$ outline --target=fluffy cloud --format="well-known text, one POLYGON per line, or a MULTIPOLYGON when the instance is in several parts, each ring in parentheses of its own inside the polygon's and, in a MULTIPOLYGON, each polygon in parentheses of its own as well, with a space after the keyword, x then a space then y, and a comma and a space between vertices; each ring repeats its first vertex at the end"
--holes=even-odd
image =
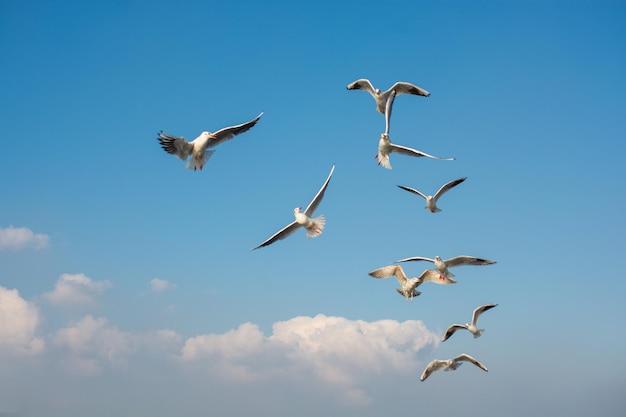
POLYGON ((40 353, 44 347, 44 343, 42 339, 35 336, 35 333, 40 320, 38 310, 35 305, 25 300, 21 297, 16 289, 10 290, 0 286, 0 347, 14 352, 32 354, 40 353))
POLYGON ((18 250, 27 248, 40 249, 46 248, 49 244, 49 236, 42 234, 35 234, 28 228, 23 227, 21 228, 16 228, 10 225, 8 228, 2 229, 0 227, 0 250, 10 249, 14 250, 18 250))
POLYGON ((44 294, 43 298, 56 305, 87 305, 92 304, 95 300, 94 296, 103 293, 105 289, 112 285, 107 281, 94 281, 83 274, 62 274, 55 284, 54 290, 48 293, 44 294))
POLYGON ((314 317, 298 317, 274 324, 272 335, 266 337, 255 324, 246 323, 226 333, 202 335, 190 338, 184 344, 181 354, 182 360, 195 363, 205 360, 223 377, 241 381, 250 381, 279 376, 286 378, 295 378, 299 375, 310 375, 323 382, 342 389, 348 401, 367 401, 368 395, 357 387, 360 379, 386 373, 417 373, 423 364, 418 358, 418 353, 423 349, 435 348, 439 342, 439 336, 429 331, 421 321, 410 320, 401 323, 393 320, 383 320, 370 322, 318 315, 314 317))
POLYGON ((168 281, 157 278, 155 278, 150 281, 150 286, 153 291, 158 292, 164 291, 170 289, 176 288, 177 287, 173 284, 169 283, 168 281))

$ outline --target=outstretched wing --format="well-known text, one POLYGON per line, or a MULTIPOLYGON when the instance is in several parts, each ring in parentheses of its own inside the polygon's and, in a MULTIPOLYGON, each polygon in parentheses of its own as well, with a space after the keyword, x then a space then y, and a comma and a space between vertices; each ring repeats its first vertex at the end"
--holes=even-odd
POLYGON ((423 194, 423 193, 416 189, 400 185, 397 185, 398 187, 402 189, 418 195, 424 198, 425 200, 427 197, 427 196, 423 194))
POLYGON ((456 158, 443 158, 437 157, 415 149, 404 146, 391 143, 390 152, 409 156, 418 157, 426 157, 438 160, 453 160, 456 158))
POLYGON ((478 307, 473 311, 472 318, 472 323, 475 327, 477 324, 478 319, 482 313, 488 310, 497 306, 499 304, 487 304, 478 307))
POLYGON ((410 83, 406 82, 397 82, 388 90, 395 90, 397 95, 403 94, 407 94, 418 95, 426 97, 430 96, 430 93, 426 90, 420 87, 410 83))
POLYGON ((250 121, 239 125, 227 127, 213 133, 214 138, 209 139, 207 147, 214 147, 226 141, 231 139, 240 134, 245 132, 251 128, 256 124, 263 114, 263 111, 259 115, 250 121))
POLYGON ((443 185, 436 193, 433 197, 434 200, 438 200, 442 195, 454 187, 466 180, 467 177, 462 177, 464 178, 457 179, 449 182, 443 185))
POLYGON ((439 370, 446 367, 448 363, 447 361, 443 360, 432 360, 428 365, 423 372, 420 378, 420 381, 423 381, 435 371, 439 370))
POLYGON ((431 282, 443 285, 455 284, 457 281, 449 277, 444 276, 440 272, 433 270, 425 270, 419 277, 421 283, 427 282, 431 282))
POLYGON ((461 324, 452 324, 452 325, 448 327, 448 328, 444 334, 441 341, 443 342, 445 341, 454 334, 457 330, 466 329, 467 327, 461 324))
POLYGON ((486 372, 488 371, 488 370, 485 365, 484 365, 477 360, 471 356, 463 353, 454 358, 454 361, 465 361, 470 362, 477 366, 486 372))
POLYGON ((369 275, 375 278, 387 278, 393 276, 395 276, 399 283, 404 286, 407 280, 407 278, 402 268, 398 265, 389 265, 369 272, 369 275))
POLYGON ((277 232, 265 241, 259 245, 250 250, 254 250, 262 247, 267 246, 279 240, 281 240, 287 237, 296 231, 299 227, 301 226, 294 221, 277 232))
POLYGON ((374 88, 371 83, 368 79, 359 79, 349 84, 346 88, 349 90, 363 90, 369 92, 373 97, 374 95, 374 88))
POLYGON ((304 212, 305 215, 311 217, 319 205, 324 195, 335 168, 335 165, 333 164, 329 175, 319 191, 307 207, 304 212))
POLYGON ((413 257, 405 258, 394 262, 398 263, 401 262, 420 261, 426 261, 434 263, 434 259, 429 258, 425 257, 415 256, 417 257, 413 257))
POLYGON ((486 265, 495 264, 495 261, 469 256, 456 256, 458 257, 451 258, 444 261, 448 267, 454 267, 462 265, 486 265))
POLYGON ((175 155, 182 160, 186 160, 193 150, 193 145, 186 141, 184 137, 178 137, 174 136, 162 131, 161 130, 158 134, 157 138, 160 143, 162 148, 167 152, 171 154, 175 155))
POLYGON ((385 134, 389 136, 390 126, 390 120, 392 112, 393 103, 395 99, 396 95, 396 91, 392 90, 388 98, 387 99, 385 110, 385 115, 386 127, 385 134))

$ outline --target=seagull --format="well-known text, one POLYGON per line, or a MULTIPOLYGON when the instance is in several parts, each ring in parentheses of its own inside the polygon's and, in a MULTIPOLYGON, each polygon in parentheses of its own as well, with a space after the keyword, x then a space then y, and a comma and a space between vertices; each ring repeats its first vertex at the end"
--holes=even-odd
POLYGON ((259 245, 253 248, 253 250, 269 245, 277 241, 287 237, 296 231, 299 227, 303 226, 306 230, 307 238, 315 238, 321 234, 325 225, 325 218, 323 214, 314 219, 311 218, 321 201, 334 171, 335 165, 333 165, 329 175, 321 188, 306 208, 303 213, 301 207, 294 208, 295 221, 286 226, 259 245))
POLYGON ((419 380, 424 381, 431 374, 436 371, 440 370, 449 371, 453 371, 462 365, 464 361, 470 362, 472 363, 486 372, 489 370, 481 363, 477 360, 471 356, 463 353, 459 355, 454 358, 446 360, 434 360, 430 362, 422 374, 419 380))
POLYGON ((407 147, 391 143, 389 136, 390 124, 390 119, 392 111, 393 102, 395 99, 396 93, 394 89, 390 91, 384 112, 386 121, 386 128, 385 132, 381 134, 378 148, 378 152, 375 156, 378 160, 378 165, 382 165, 385 169, 392 169, 389 159, 389 154, 394 153, 416 157, 426 157, 439 160, 453 160, 456 158, 441 158, 407 147))
POLYGON ((431 213, 435 213, 441 211, 437 206, 437 202, 440 197, 445 193, 454 187, 466 180, 467 177, 463 177, 449 182, 445 184, 436 192, 434 196, 428 196, 416 189, 400 185, 397 186, 400 188, 418 195, 422 197, 426 200, 426 204, 425 209, 431 213))
POLYGON ((442 338, 442 342, 445 341, 453 334, 458 330, 463 329, 467 330, 473 334, 474 338, 480 337, 483 333, 485 329, 477 329, 477 323, 478 319, 482 313, 488 310, 497 306, 499 304, 488 304, 477 307, 473 312, 472 319, 471 323, 466 323, 465 325, 459 324, 453 324, 449 326, 442 338))
POLYGON ((409 278, 406 276, 401 266, 397 265, 389 265, 369 272, 369 275, 375 278, 388 278, 394 275, 402 287, 395 290, 399 293, 404 296, 406 300, 412 302, 414 297, 418 296, 422 293, 414 289, 425 282, 432 282, 445 285, 457 283, 456 281, 450 278, 441 276, 437 271, 431 270, 425 270, 419 277, 409 278))
POLYGON ((459 256, 445 260, 438 256, 433 259, 425 257, 416 256, 402 259, 395 262, 425 261, 433 262, 438 272, 444 277, 450 278, 455 276, 447 268, 465 265, 488 265, 495 264, 495 261, 479 258, 468 256, 459 256))
POLYGON ((255 125, 263 114, 262 111, 257 117, 250 121, 239 125, 224 128, 214 133, 203 131, 197 138, 190 142, 186 141, 185 137, 176 137, 162 131, 158 133, 158 140, 165 151, 176 156, 185 162, 190 155, 193 157, 187 162, 186 168, 195 170, 198 169, 202 170, 204 165, 216 150, 207 150, 207 148, 212 148, 245 132, 255 125))
POLYGON ((380 89, 375 89, 369 80, 365 79, 359 79, 349 84, 346 88, 349 90, 363 90, 368 92, 372 95, 376 102, 376 110, 380 113, 385 114, 385 109, 392 91, 395 91, 395 95, 406 94, 418 95, 426 97, 431 96, 429 92, 422 88, 407 82, 397 82, 390 88, 386 91, 382 93, 380 89))

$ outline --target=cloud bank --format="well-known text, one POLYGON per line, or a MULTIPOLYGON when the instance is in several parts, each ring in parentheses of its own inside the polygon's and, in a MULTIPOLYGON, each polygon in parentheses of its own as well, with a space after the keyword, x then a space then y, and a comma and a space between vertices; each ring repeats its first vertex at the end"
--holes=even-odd
POLYGON ((61 275, 55 284, 54 290, 43 295, 43 298, 55 305, 92 305, 95 301, 95 296, 103 293, 105 289, 109 288, 112 285, 107 281, 94 281, 82 273, 80 274, 65 274, 61 275))
POLYGON ((44 348, 44 341, 40 338, 35 336, 37 328, 40 322, 39 311, 35 305, 23 299, 19 294, 18 290, 14 289, 10 290, 0 286, 0 349, 4 349, 14 353, 31 354, 36 354, 42 352, 44 348))
POLYGON ((2 229, 0 227, 0 250, 18 250, 30 248, 33 249, 42 249, 48 247, 49 243, 49 236, 44 234, 36 234, 28 228, 23 227, 21 228, 16 228, 10 225, 8 228, 2 229))

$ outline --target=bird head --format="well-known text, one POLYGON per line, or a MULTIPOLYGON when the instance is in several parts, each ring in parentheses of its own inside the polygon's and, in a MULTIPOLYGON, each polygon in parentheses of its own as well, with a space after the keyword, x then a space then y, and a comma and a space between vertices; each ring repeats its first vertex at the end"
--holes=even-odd
POLYGON ((435 256, 435 258, 433 258, 437 261, 441 261, 442 260, 440 256, 435 256))
POLYGON ((300 213, 302 209, 301 207, 297 207, 294 209, 294 213, 300 213))

